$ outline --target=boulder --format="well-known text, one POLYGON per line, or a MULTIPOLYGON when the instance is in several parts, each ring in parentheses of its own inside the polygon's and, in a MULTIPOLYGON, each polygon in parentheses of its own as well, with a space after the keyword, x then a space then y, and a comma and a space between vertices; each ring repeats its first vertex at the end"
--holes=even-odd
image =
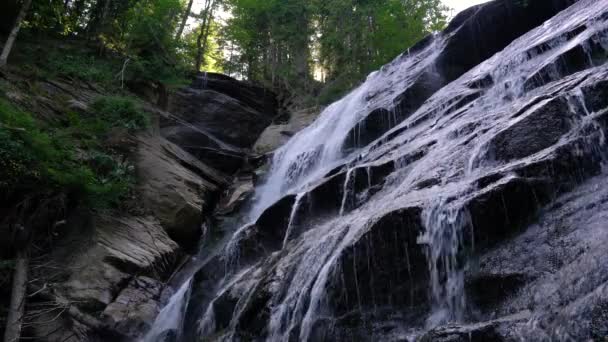
POLYGON ((194 248, 200 236, 203 216, 212 212, 220 187, 227 183, 226 177, 219 172, 205 165, 172 143, 158 136, 145 135, 139 137, 139 143, 137 153, 138 188, 144 208, 157 217, 171 238, 187 249, 194 248))
POLYGON ((190 88, 201 90, 211 90, 222 93, 239 101, 259 112, 271 117, 276 116, 278 105, 276 95, 271 91, 263 87, 257 86, 248 82, 239 81, 229 76, 221 74, 208 72, 196 74, 190 88))
POLYGON ((160 310, 160 300, 163 284, 157 280, 147 277, 134 277, 120 293, 112 303, 106 307, 101 316, 107 323, 108 328, 121 334, 128 337, 135 338, 139 337, 142 331, 147 331, 160 310))
POLYGON ((235 177, 232 184, 224 193, 215 210, 215 216, 223 216, 231 214, 235 214, 237 210, 239 210, 254 193, 254 178, 252 174, 235 177))
POLYGON ((317 118, 320 113, 320 108, 314 107, 295 111, 291 114, 289 121, 283 124, 272 124, 264 130, 254 145, 253 150, 255 153, 264 154, 274 151, 285 143, 294 135, 312 123, 317 118))
POLYGON ((93 232, 92 237, 80 237, 76 235, 83 232, 83 227, 73 229, 72 233, 64 240, 64 244, 57 249, 64 254, 63 258, 70 259, 70 264, 66 267, 69 271, 69 278, 61 287, 63 296, 78 303, 78 306, 89 310, 102 309, 111 304, 134 272, 142 272, 162 274, 167 274, 173 264, 178 258, 180 254, 178 245, 172 241, 158 221, 150 217, 118 217, 100 214, 94 216, 90 222, 90 228, 84 230, 93 232))
POLYGON ((209 89, 201 90, 186 88, 173 93, 170 98, 169 111, 175 116, 170 118, 161 120, 161 132, 169 140, 184 148, 197 147, 201 146, 232 150, 240 148, 248 148, 252 146, 266 127, 271 123, 273 117, 272 113, 259 112, 236 99, 225 94, 209 89))

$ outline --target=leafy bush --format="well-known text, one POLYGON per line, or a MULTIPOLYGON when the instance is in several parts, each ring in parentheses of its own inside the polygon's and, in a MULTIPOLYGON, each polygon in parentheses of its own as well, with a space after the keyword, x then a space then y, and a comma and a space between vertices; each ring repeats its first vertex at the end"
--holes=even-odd
POLYGON ((120 83, 116 75, 120 68, 119 63, 112 63, 110 60, 98 58, 94 55, 72 51, 68 52, 61 52, 54 49, 46 59, 48 62, 48 68, 49 76, 58 76, 56 75, 66 76, 100 84, 104 86, 119 85, 120 83))
POLYGON ((30 114, 16 108, 5 100, 0 99, 0 193, 5 197, 0 200, 6 200, 21 194, 50 190, 64 191, 81 199, 96 207, 103 207, 118 204, 121 199, 128 194, 134 182, 134 168, 120 156, 109 153, 100 148, 100 134, 115 125, 121 125, 135 128, 142 127, 144 114, 130 101, 118 101, 123 105, 111 106, 100 106, 105 109, 102 115, 92 118, 82 118, 72 114, 68 127, 42 130, 30 114), (122 114, 126 117, 115 117, 122 114))
POLYGON ((110 127, 123 127, 132 131, 144 129, 149 126, 149 118, 136 101, 128 97, 116 96, 107 96, 105 97, 101 97, 95 100, 91 107, 95 113, 99 122, 105 123, 110 127))

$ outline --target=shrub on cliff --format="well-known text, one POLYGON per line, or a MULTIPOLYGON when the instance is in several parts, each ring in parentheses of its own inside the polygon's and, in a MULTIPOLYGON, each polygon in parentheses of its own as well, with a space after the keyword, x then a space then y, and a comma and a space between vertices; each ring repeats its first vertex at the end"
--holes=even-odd
POLYGON ((134 181, 133 167, 124 157, 103 148, 101 140, 106 132, 113 127, 123 127, 133 130, 141 129, 147 125, 147 117, 133 101, 123 98, 100 98, 93 106, 99 109, 97 114, 84 116, 72 114, 68 124, 64 127, 44 128, 27 112, 20 110, 5 100, 0 99, 0 191, 3 197, 0 202, 34 192, 55 191, 65 192, 87 202, 93 207, 104 207, 118 204, 121 198, 128 193, 134 181))
POLYGON ((149 126, 149 118, 145 112, 140 107, 136 101, 129 97, 117 96, 105 96, 97 99, 93 102, 92 106, 96 119, 110 127, 122 127, 134 131, 143 129, 149 126))

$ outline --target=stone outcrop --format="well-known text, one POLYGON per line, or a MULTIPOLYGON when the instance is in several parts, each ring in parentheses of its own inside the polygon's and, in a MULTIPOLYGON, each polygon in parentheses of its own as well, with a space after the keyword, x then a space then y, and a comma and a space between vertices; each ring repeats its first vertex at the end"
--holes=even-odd
POLYGON ((271 123, 277 113, 277 101, 273 92, 218 74, 207 73, 199 74, 191 86, 179 90, 169 96, 169 114, 162 116, 160 124, 162 135, 207 164, 229 174, 233 174, 243 165, 248 149, 252 147, 260 135, 271 123))
POLYGON ((179 247, 168 235, 158 221, 152 217, 118 217, 102 214, 80 214, 71 218, 50 259, 34 274, 45 279, 49 287, 41 289, 38 295, 44 295, 60 308, 64 308, 66 314, 57 316, 58 312, 50 311, 40 319, 50 321, 48 325, 34 326, 36 335, 48 332, 47 341, 59 341, 63 339, 74 341, 86 340, 96 335, 109 333, 119 336, 137 336, 150 320, 158 314, 161 284, 157 279, 167 277, 181 254, 179 247), (150 292, 139 292, 144 288, 150 292))
POLYGON ((426 39, 368 78, 362 86, 322 115, 322 119, 300 133, 275 161, 284 174, 269 172, 268 177, 286 176, 271 186, 280 196, 249 223, 235 228, 220 252, 210 255, 194 277, 184 334, 189 339, 299 341, 575 341, 603 339, 608 333, 606 314, 608 274, 606 224, 606 171, 608 120, 608 3, 590 0, 533 2, 498 0, 472 8, 457 16, 444 32, 426 39), (328 161, 326 144, 336 144, 343 153, 328 161), (339 115, 351 115, 363 118, 348 127, 339 115), (317 136, 325 129, 343 138, 317 136), (220 281, 218 268, 230 276, 220 281))
POLYGON ((137 169, 142 203, 145 209, 157 217, 171 238, 187 248, 195 248, 201 233, 201 225, 203 217, 210 214, 213 210, 217 198, 221 189, 226 186, 228 180, 225 175, 207 166, 169 141, 157 136, 141 136, 138 141, 137 160, 137 169))
MULTIPOLYGON (((119 128, 110 132, 103 143, 130 158, 138 180, 132 194, 133 198, 124 210, 92 212, 79 207, 49 232, 53 237, 51 255, 32 272, 34 297, 27 300, 32 310, 39 310, 39 305, 45 305, 23 336, 52 342, 79 341, 130 341, 141 337, 150 327, 167 299, 167 284, 191 253, 196 253, 205 222, 214 212, 235 212, 253 188, 253 175, 248 171, 242 174, 239 182, 233 182, 230 174, 248 164, 248 150, 272 119, 276 111, 273 93, 220 75, 214 75, 203 92, 192 88, 179 91, 172 97, 174 114, 147 103, 142 104, 155 123, 148 131, 134 135, 119 128), (190 136, 181 128, 192 127, 188 120, 227 141, 220 140, 214 136, 209 140, 204 135, 190 136), (157 127, 180 115, 178 127, 157 127), (189 146, 204 146, 209 148, 209 153, 191 150, 189 146), (242 184, 230 194, 224 194, 231 183, 242 184), (173 128, 177 135, 170 133, 173 128)), ((103 94, 92 85, 83 85, 76 80, 56 79, 38 82, 39 95, 30 98, 27 92, 10 88, 7 94, 13 101, 22 105, 44 121, 54 122, 68 110, 89 113, 91 101, 103 94)), ((13 81, 18 82, 19 75, 11 75, 13 81)))
POLYGON ((253 147, 253 152, 260 154, 264 154, 272 152, 284 144, 293 136, 301 130, 310 125, 318 116, 321 110, 320 108, 312 107, 295 111, 291 114, 288 122, 279 124, 272 124, 263 131, 253 147))

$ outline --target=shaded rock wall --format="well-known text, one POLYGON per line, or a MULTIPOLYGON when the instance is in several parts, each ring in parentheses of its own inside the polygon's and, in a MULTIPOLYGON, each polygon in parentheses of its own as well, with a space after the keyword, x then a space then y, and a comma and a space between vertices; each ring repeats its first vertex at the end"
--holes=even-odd
MULTIPOLYGON (((218 88, 231 94, 234 98, 210 90, 204 94, 206 100, 232 103, 233 107, 218 106, 201 108, 198 97, 180 98, 182 109, 194 117, 198 114, 206 117, 203 125, 236 145, 244 147, 225 150, 233 156, 232 160, 221 157, 199 158, 161 135, 165 130, 155 125, 174 115, 151 104, 144 104, 144 108, 152 117, 155 124, 148 131, 133 135, 120 130, 112 131, 104 143, 129 156, 134 163, 137 181, 132 200, 123 211, 92 211, 79 207, 49 232, 52 242, 43 256, 45 260, 34 260, 31 276, 34 280, 30 286, 26 312, 29 317, 24 337, 45 341, 132 341, 148 330, 172 291, 167 284, 191 253, 196 253, 203 230, 203 223, 213 212, 233 178, 223 171, 231 173, 240 168, 249 152, 246 148, 257 139, 256 132, 261 132, 270 121, 249 106, 259 109, 267 107, 271 116, 274 111, 273 95, 262 96, 264 90, 216 75, 218 88), (243 128, 242 122, 250 122, 256 129, 233 130, 230 125, 243 128), (232 121, 226 121, 221 115, 229 113, 232 121)), ((68 110, 90 113, 89 104, 103 93, 93 85, 81 84, 77 80, 59 79, 35 81, 38 91, 35 95, 20 87, 28 85, 18 73, 6 75, 8 81, 7 96, 33 113, 43 121, 59 122, 68 110)), ((193 137, 193 143, 203 145, 208 141, 203 136, 193 137)), ((213 148, 219 151, 229 143, 217 140, 213 148)))
POLYGON ((162 115, 160 125, 162 135, 210 166, 229 174, 233 174, 243 165, 247 152, 254 144, 262 133, 271 123, 277 113, 277 101, 273 92, 219 74, 205 73, 198 75, 190 87, 181 89, 171 94, 169 100, 169 115, 162 115))

